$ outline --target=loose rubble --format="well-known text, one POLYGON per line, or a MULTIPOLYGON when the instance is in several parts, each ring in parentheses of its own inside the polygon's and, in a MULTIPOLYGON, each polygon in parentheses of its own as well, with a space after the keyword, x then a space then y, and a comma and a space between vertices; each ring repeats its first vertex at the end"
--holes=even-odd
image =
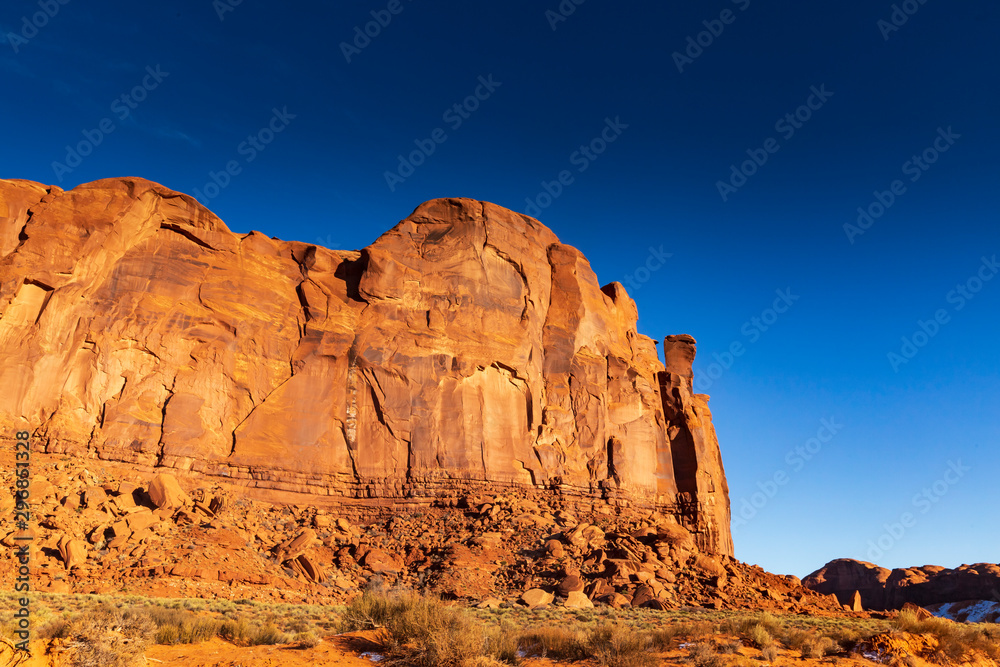
MULTIPOLYGON (((699 552, 692 535, 666 515, 622 509, 581 518, 558 502, 543 504, 517 496, 468 496, 453 505, 410 511, 361 507, 351 516, 312 506, 268 503, 248 497, 240 487, 187 487, 196 481, 157 471, 141 473, 125 464, 40 454, 33 461, 31 545, 35 591, 266 600, 307 603, 345 602, 373 583, 411 588, 490 607, 521 604, 535 608, 553 605, 581 608, 596 605, 666 609, 684 606, 819 612, 840 612, 836 598, 804 589, 794 577, 777 576, 729 557, 699 552)), ((13 511, 0 514, 0 541, 5 547, 0 572, 7 583, 15 577, 13 511)), ((3 466, 4 504, 14 491, 13 466, 3 466)))

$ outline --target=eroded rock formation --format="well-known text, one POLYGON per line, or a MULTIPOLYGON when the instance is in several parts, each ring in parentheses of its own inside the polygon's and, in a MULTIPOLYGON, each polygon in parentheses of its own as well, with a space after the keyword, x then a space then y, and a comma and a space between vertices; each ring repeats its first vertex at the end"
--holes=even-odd
POLYGON ((920 567, 888 569, 866 562, 849 559, 836 559, 803 580, 803 585, 822 594, 835 594, 842 603, 856 591, 860 592, 863 608, 876 610, 899 609, 908 603, 923 607, 943 603, 954 603, 975 600, 1000 601, 1000 565, 985 563, 965 565, 952 569, 930 565, 920 567))
POLYGON ((49 452, 62 452, 221 476, 252 486, 376 504, 428 502, 456 497, 485 485, 585 502, 657 508, 693 530, 702 550, 731 555, 728 490, 706 396, 692 393, 691 365, 696 345, 688 335, 664 340, 666 364, 660 362, 653 340, 636 332, 637 307, 618 282, 601 287, 587 260, 538 221, 488 203, 464 199, 430 200, 362 251, 336 251, 309 244, 280 241, 255 232, 239 236, 192 198, 140 178, 100 180, 68 191, 25 181, 0 181, 0 429, 30 429, 49 452))

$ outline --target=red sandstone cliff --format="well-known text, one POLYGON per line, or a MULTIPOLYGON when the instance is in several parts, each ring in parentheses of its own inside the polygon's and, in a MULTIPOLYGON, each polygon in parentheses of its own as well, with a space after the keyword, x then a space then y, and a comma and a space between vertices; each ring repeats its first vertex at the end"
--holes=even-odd
POLYGON ((140 178, 101 180, 67 191, 26 181, 0 182, 0 429, 30 429, 50 451, 183 469, 256 486, 375 503, 428 502, 487 485, 514 487, 582 502, 659 508, 691 529, 705 551, 732 555, 728 490, 706 397, 692 391, 693 338, 678 335, 665 340, 666 366, 659 361, 653 340, 636 332, 637 307, 618 282, 601 287, 585 257, 536 220, 488 203, 464 199, 430 200, 362 251, 341 251, 232 231, 192 198, 140 178))

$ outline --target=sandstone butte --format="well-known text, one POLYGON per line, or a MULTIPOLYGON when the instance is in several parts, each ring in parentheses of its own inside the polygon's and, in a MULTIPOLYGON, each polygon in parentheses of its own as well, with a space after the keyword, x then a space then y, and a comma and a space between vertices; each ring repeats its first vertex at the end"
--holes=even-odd
POLYGON ((853 594, 858 593, 863 608, 876 610, 897 609, 909 604, 921 607, 946 603, 963 603, 971 601, 983 601, 1000 602, 1000 565, 987 563, 960 566, 954 569, 931 565, 917 567, 889 569, 880 567, 872 563, 850 559, 837 559, 807 576, 802 582, 806 587, 825 595, 833 594, 844 604, 853 594))
POLYGON ((637 305, 616 281, 602 287, 585 257, 536 220, 486 202, 463 199, 429 200, 362 251, 333 250, 306 243, 281 241, 258 232, 238 235, 194 199, 147 180, 117 177, 82 185, 70 191, 23 180, 0 180, 0 430, 29 430, 40 450, 224 479, 254 491, 360 507, 409 507, 445 502, 483 489, 572 502, 585 507, 657 509, 692 531, 701 551, 732 556, 728 488, 706 396, 692 392, 693 337, 667 336, 661 363, 654 340, 637 332, 637 305))

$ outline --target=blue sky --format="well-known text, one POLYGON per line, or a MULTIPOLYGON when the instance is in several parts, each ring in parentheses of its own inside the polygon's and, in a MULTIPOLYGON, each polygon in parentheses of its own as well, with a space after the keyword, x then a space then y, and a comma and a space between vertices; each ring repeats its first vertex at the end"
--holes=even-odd
POLYGON ((698 339, 700 388, 709 393, 731 486, 737 556, 775 571, 803 575, 838 556, 872 560, 887 567, 998 561, 1000 354, 996 343, 1000 286, 991 259, 1000 254, 996 191, 998 142, 997 8, 986 1, 865 2, 781 3, 747 0, 688 3, 526 2, 487 3, 355 2, 286 4, 228 0, 171 1, 151 4, 11 1, 0 12, 0 75, 5 79, 3 175, 70 187, 103 177, 139 175, 200 197, 234 229, 350 249, 364 247, 427 198, 471 196, 532 214, 588 256, 602 282, 622 280, 640 307, 640 331, 654 337, 687 332, 698 339))

